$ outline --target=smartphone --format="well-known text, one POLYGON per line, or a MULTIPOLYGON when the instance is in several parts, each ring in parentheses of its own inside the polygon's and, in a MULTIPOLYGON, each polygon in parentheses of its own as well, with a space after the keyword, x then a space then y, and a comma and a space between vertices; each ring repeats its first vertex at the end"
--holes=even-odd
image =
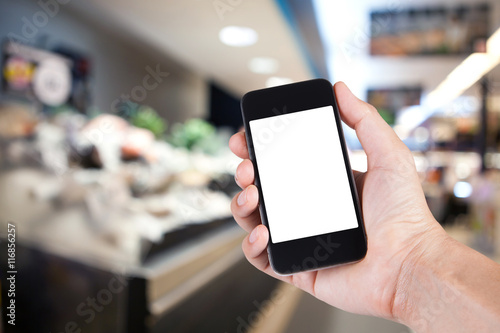
POLYGON ((255 172, 255 183, 260 194, 259 208, 262 221, 269 231, 268 256, 273 270, 281 275, 320 269, 336 265, 359 261, 366 255, 367 247, 366 235, 354 179, 350 165, 337 104, 332 85, 323 78, 249 92, 242 97, 241 106, 249 153, 255 172))

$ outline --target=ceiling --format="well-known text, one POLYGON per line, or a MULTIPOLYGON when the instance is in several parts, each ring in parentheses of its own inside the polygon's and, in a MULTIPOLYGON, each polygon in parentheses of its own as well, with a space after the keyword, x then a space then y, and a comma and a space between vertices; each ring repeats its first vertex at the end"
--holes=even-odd
POLYGON ((265 87, 266 81, 270 75, 252 73, 248 68, 249 61, 255 57, 273 57, 279 61, 279 69, 273 76, 287 77, 295 81, 310 79, 312 75, 301 49, 289 25, 275 1, 271 0, 223 0, 219 1, 203 0, 166 1, 162 0, 137 1, 132 0, 91 0, 72 3, 80 12, 97 18, 124 36, 136 38, 151 44, 164 53, 209 79, 213 79, 230 91, 240 96, 248 91, 265 87), (222 44, 217 36, 223 27, 230 25, 243 26, 253 28, 258 34, 258 43, 247 47, 233 47, 222 44))
MULTIPOLYGON (((71 3, 81 12, 98 19, 123 37, 148 43, 168 56, 175 59, 208 79, 212 79, 237 96, 241 96, 248 91, 265 87, 270 75, 254 74, 247 68, 251 58, 264 56, 276 58, 280 65, 274 76, 287 77, 295 81, 307 80, 317 75, 304 55, 309 51, 309 60, 319 63, 313 53, 319 49, 321 41, 308 45, 312 35, 302 36, 311 19, 301 26, 300 15, 294 27, 290 26, 277 3, 295 5, 301 15, 304 9, 299 7, 301 3, 311 1, 289 0, 182 0, 175 1, 153 0, 144 1, 124 0, 90 0, 71 3), (238 48, 223 45, 218 38, 219 30, 230 25, 251 27, 257 31, 259 39, 255 45, 238 48)), ((361 0, 353 2, 338 2, 327 0, 312 0, 317 10, 319 27, 325 49, 320 48, 328 64, 330 79, 345 81, 359 97, 364 98, 368 88, 421 85, 425 94, 436 87, 463 60, 465 56, 385 57, 370 57, 366 37, 369 26, 369 11, 376 9, 398 9, 412 7, 436 6, 435 0, 420 0, 416 2, 398 2, 392 5, 383 0, 361 0), (344 45, 356 45, 356 52, 347 56, 344 45)), ((497 27, 500 17, 500 6, 492 0, 463 0, 464 3, 490 2, 491 7, 492 29, 497 27)), ((440 5, 455 6, 455 0, 439 0, 440 5)))

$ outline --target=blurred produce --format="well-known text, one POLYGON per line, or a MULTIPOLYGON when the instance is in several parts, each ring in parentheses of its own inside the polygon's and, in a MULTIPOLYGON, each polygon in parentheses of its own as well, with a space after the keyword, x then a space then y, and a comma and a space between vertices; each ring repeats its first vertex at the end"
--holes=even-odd
POLYGON ((154 159, 154 156, 149 152, 153 144, 154 140, 154 136, 152 132, 144 128, 130 127, 125 134, 124 140, 121 147, 122 157, 126 159, 137 158, 143 156, 147 159, 149 158, 154 159))
POLYGON ((167 125, 152 108, 140 107, 130 117, 131 124, 121 117, 110 114, 100 114, 91 119, 70 109, 61 108, 42 116, 40 122, 26 107, 14 105, 4 106, 0 115, 0 174, 0 199, 2 216, 15 219, 25 238, 48 244, 65 244, 78 254, 105 257, 114 262, 132 263, 140 261, 142 252, 153 242, 160 242, 166 233, 194 224, 207 223, 230 216, 230 201, 235 189, 233 176, 238 160, 227 148, 230 133, 217 130, 203 119, 192 119, 173 128, 172 139, 175 145, 161 139, 167 125), (15 188, 15 195, 8 194, 15 188))
POLYGON ((146 106, 141 106, 132 112, 132 114, 130 118, 131 124, 137 127, 149 130, 151 132, 155 135, 156 138, 161 138, 165 132, 167 128, 167 123, 164 119, 159 116, 155 110, 150 107, 146 106))
POLYGON ((91 160, 97 165, 109 170, 118 170, 121 158, 121 147, 125 139, 126 132, 128 131, 129 125, 125 120, 117 116, 108 114, 103 114, 96 117, 83 127, 78 138, 79 150, 80 152, 95 148, 92 152, 91 160))
POLYGON ((25 137, 32 134, 38 121, 37 117, 34 112, 30 110, 30 108, 20 104, 0 104, 0 137, 7 138, 25 137))
POLYGON ((174 124, 172 129, 172 133, 169 141, 176 147, 183 147, 189 150, 194 149, 197 145, 211 137, 212 137, 215 132, 215 127, 209 123, 201 119, 194 118, 187 121, 183 124, 174 124))

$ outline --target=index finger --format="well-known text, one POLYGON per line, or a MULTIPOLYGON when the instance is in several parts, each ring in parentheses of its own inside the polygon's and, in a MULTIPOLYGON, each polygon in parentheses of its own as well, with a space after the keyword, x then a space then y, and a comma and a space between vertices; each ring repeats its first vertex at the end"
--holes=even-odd
POLYGON ((247 145, 245 134, 245 133, 246 132, 242 131, 235 134, 231 137, 229 142, 229 146, 232 152, 239 157, 243 159, 249 159, 249 155, 247 145))

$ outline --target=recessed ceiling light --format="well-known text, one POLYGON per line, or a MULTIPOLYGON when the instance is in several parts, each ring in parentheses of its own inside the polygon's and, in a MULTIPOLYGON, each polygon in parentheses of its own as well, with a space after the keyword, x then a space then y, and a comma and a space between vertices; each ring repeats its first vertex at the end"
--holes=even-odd
POLYGON ((276 59, 267 57, 258 57, 251 59, 249 63, 249 67, 252 72, 260 74, 271 74, 276 73, 279 67, 279 63, 276 59))
POLYGON ((271 77, 267 79, 266 84, 267 87, 273 87, 288 84, 293 82, 292 79, 284 77, 271 77))
POLYGON ((235 26, 228 26, 224 28, 219 32, 219 38, 224 44, 235 47, 243 47, 252 45, 256 43, 258 39, 258 35, 256 31, 252 29, 247 27, 235 26))

